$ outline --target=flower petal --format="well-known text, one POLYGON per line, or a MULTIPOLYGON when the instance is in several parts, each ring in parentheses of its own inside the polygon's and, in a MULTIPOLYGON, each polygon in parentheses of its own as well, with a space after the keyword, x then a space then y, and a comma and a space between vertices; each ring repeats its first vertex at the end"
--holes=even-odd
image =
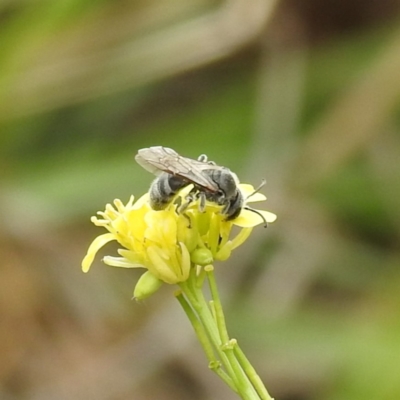
POLYGON ((189 278, 190 270, 191 263, 190 256, 189 252, 185 244, 180 242, 179 244, 181 248, 181 259, 182 277, 182 281, 186 281, 189 278))
POLYGON ((115 267, 126 268, 145 268, 145 266, 141 264, 137 263, 133 263, 126 259, 127 258, 121 257, 106 256, 103 258, 103 262, 107 265, 115 267))
POLYGON ((229 258, 231 254, 232 250, 232 241, 228 241, 225 245, 221 247, 221 248, 215 256, 215 259, 222 261, 223 261, 229 258))
POLYGON ((252 228, 243 228, 238 234, 231 242, 232 250, 238 247, 245 242, 250 235, 252 231, 252 228))
POLYGON ((107 243, 115 239, 115 238, 114 234, 110 233, 106 233, 95 238, 89 247, 88 251, 82 262, 82 271, 86 273, 88 272, 98 250, 102 247, 107 243))
POLYGON ((133 251, 124 249, 118 249, 117 251, 119 255, 120 255, 124 258, 125 258, 132 264, 142 264, 143 260, 142 259, 138 254, 133 251))
POLYGON ((246 198, 246 203, 249 202, 255 202, 264 201, 267 199, 265 195, 261 193, 257 192, 258 193, 254 193, 255 189, 252 185, 248 184, 240 184, 239 187, 244 196, 245 200, 246 198))
POLYGON ((259 213, 264 217, 266 222, 271 223, 277 219, 276 215, 267 211, 256 209, 257 213, 247 209, 243 209, 240 214, 233 222, 237 226, 245 228, 249 227, 253 227, 260 224, 264 222, 259 213))
POLYGON ((267 200, 267 197, 263 194, 258 192, 251 195, 246 199, 246 203, 257 202, 263 201, 267 200))
POLYGON ((149 193, 146 193, 138 199, 130 208, 135 209, 141 208, 144 204, 149 204, 149 193))
POLYGON ((172 269, 170 265, 166 262, 165 257, 161 249, 155 246, 148 246, 147 253, 149 258, 151 262, 148 267, 149 271, 156 277, 162 280, 167 283, 172 284, 179 282, 175 273, 172 269))

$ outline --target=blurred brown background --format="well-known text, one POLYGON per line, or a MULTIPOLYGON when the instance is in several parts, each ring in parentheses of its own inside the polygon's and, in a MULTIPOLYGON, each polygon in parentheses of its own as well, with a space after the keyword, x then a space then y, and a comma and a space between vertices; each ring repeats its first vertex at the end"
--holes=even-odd
MULTIPOLYGON (((126 202, 131 194, 138 196, 146 191, 152 177, 133 162, 138 148, 164 144, 191 158, 203 153, 235 171, 243 181, 257 184, 266 177, 267 209, 278 214, 278 220, 266 230, 259 226, 231 260, 217 266, 231 335, 238 339, 276 400, 400 400, 400 27, 400 0, 275 1, 269 0, 118 0, 2 0, 0 8, 0 400, 235 399, 234 395, 207 369, 206 360, 173 294, 174 287, 166 287, 142 304, 130 300, 138 272, 113 269, 101 264, 99 255, 88 276, 80 272, 80 263, 92 239, 103 231, 92 226, 88 218, 117 197, 126 202)), ((109 245, 103 254, 112 254, 116 246, 109 245)))

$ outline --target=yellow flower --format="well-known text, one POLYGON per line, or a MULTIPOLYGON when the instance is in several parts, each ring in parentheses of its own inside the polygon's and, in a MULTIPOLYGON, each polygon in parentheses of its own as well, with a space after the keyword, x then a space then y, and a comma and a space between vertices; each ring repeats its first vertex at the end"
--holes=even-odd
MULTIPOLYGON (((152 282, 152 289, 158 287, 158 281, 173 284, 187 280, 192 266, 212 264, 214 260, 226 260, 234 249, 242 244, 249 236, 253 227, 263 222, 272 222, 276 219, 276 215, 263 210, 252 211, 244 208, 238 217, 231 221, 226 221, 225 216, 221 214, 222 207, 208 201, 204 212, 199 211, 198 201, 192 202, 183 213, 177 213, 175 204, 170 204, 165 210, 155 211, 149 206, 149 197, 147 193, 134 203, 133 195, 125 206, 119 199, 114 201, 114 206, 108 204, 104 212, 98 212, 99 217, 92 217, 91 221, 97 226, 105 227, 109 232, 97 237, 91 244, 85 257, 82 262, 82 268, 84 272, 88 272, 98 250, 110 241, 115 240, 123 247, 118 250, 119 257, 107 256, 103 259, 104 263, 111 266, 127 268, 146 268, 148 272, 143 282, 152 282), (235 237, 231 238, 231 231, 234 224, 242 229, 235 237)), ((245 201, 245 205, 249 202, 255 202, 267 200, 265 196, 259 193, 255 193, 245 201)), ((255 190, 251 185, 242 184, 238 185, 245 198, 255 190)), ((189 185, 178 194, 183 203, 193 186, 189 185)), ((134 291, 141 293, 139 297, 147 297, 142 288, 134 291)))

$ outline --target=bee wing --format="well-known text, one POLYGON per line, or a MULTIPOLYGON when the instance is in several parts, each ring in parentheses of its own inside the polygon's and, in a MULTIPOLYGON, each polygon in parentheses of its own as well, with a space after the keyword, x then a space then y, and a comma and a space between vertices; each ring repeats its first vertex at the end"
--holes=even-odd
POLYGON ((217 192, 219 189, 218 185, 207 175, 202 172, 207 169, 211 169, 222 168, 203 162, 187 158, 181 156, 172 149, 160 146, 156 146, 154 147, 146 148, 139 150, 135 158, 139 165, 157 176, 164 172, 181 177, 212 192, 217 192))
POLYGON ((171 156, 179 156, 174 150, 166 148, 159 146, 154 147, 141 149, 140 149, 135 157, 136 162, 146 170, 157 176, 164 172, 169 172, 166 168, 165 164, 163 161, 167 149, 171 156))

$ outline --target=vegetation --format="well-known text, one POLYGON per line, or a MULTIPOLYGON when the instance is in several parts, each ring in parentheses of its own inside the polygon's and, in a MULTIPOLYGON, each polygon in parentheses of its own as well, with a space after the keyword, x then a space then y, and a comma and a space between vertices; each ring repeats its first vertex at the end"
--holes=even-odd
POLYGON ((335 10, 311 0, 302 2, 183 0, 131 1, 32 1, 3 1, 0 5, 0 155, 1 203, 0 252, 3 261, 0 271, 0 398, 15 400, 78 399, 229 399, 232 393, 205 368, 207 363, 173 295, 174 287, 165 287, 143 303, 129 301, 139 275, 134 271, 117 271, 98 262, 93 265, 89 277, 81 273, 80 262, 97 232, 88 218, 117 197, 126 203, 131 194, 140 197, 154 178, 133 161, 138 148, 164 144, 193 159, 203 153, 236 172, 242 181, 256 185, 265 177, 268 207, 279 219, 265 231, 261 226, 225 265, 214 265, 232 335, 237 338, 273 397, 279 400, 396 400, 400 398, 400 214, 398 203, 400 196, 400 56, 399 6, 396 1, 335 2, 335 10))

